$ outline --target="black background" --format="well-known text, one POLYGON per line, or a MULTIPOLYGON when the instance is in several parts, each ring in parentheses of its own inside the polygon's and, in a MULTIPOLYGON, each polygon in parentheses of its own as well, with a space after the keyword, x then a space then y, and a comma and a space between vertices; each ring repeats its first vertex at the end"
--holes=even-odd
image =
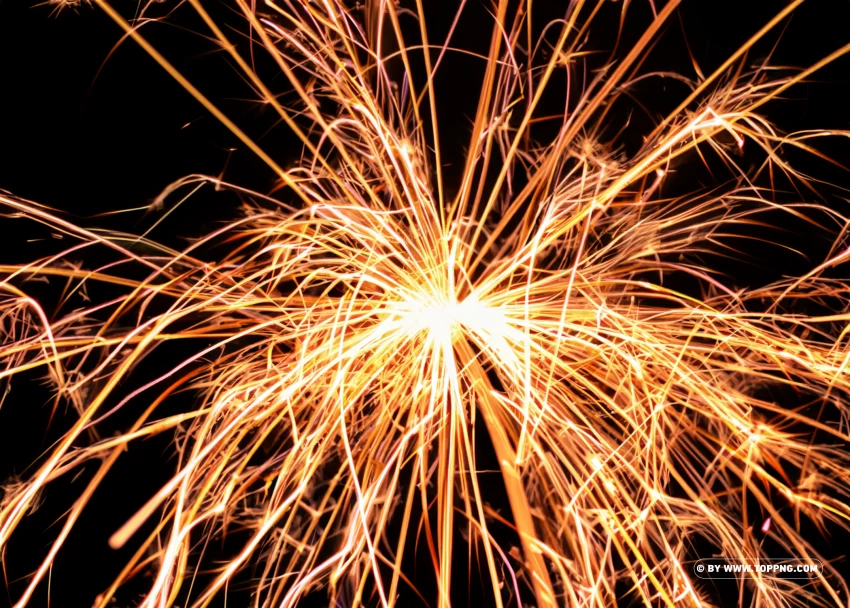
MULTIPOLYGON (((97 8, 83 6, 56 14, 52 7, 19 0, 0 0, 0 189, 71 214, 82 224, 135 231, 149 227, 152 218, 141 213, 93 218, 103 212, 148 206, 168 183, 191 173, 222 175, 233 183, 263 192, 275 187, 274 175, 131 41, 117 45, 123 32, 97 8)), ((52 577, 52 606, 90 606, 95 595, 110 583, 132 550, 110 551, 105 540, 168 476, 168 441, 163 437, 129 452, 98 494, 57 560, 52 577)), ((201 35, 202 25, 187 5, 172 13, 167 24, 153 24, 143 29, 144 35, 205 93, 283 165, 296 160, 301 147, 268 109, 253 101, 253 94, 222 55, 201 35)), ((671 20, 646 65, 646 70, 672 70, 694 77, 682 31, 686 32, 688 46, 707 75, 785 4, 777 1, 685 1, 678 18, 671 20)), ((36 376, 17 381, 0 414, 0 481, 22 473, 56 439, 65 423, 61 410, 50 426, 49 388, 36 376)), ((843 0, 811 0, 755 47, 748 57, 755 64, 777 45, 771 63, 804 67, 850 41, 850 2, 843 0)), ((844 57, 769 107, 766 113, 782 130, 850 128, 850 113, 847 108, 850 62, 844 57)), ((482 66, 477 60, 459 57, 442 66, 436 86, 450 183, 468 140, 482 66)), ((12 596, 0 591, 0 607, 23 589, 21 580, 44 553, 55 530, 49 527, 69 504, 59 491, 48 491, 48 503, 25 522, 7 550, 6 565, 12 596)), ((731 285, 753 285, 806 270, 829 243, 812 237, 803 226, 786 237, 811 256, 807 259, 766 245, 752 247, 750 262, 725 266, 731 285)), ((236 195, 206 191, 175 211, 152 236, 176 247, 235 215, 236 195)), ((53 246, 43 228, 21 220, 5 218, 0 220, 2 262, 23 262, 41 256, 53 246)), ((686 90, 672 81, 643 84, 636 92, 658 117, 676 105, 686 90)), ((455 44, 484 50, 489 39, 489 25, 479 3, 473 0, 455 44)), ((611 3, 594 29, 588 46, 597 50, 611 50, 622 3, 611 3)), ((451 19, 450 2, 426 2, 433 42, 441 40, 451 19)), ((649 1, 634 0, 623 40, 634 41, 651 18, 649 1)), ((839 169, 802 157, 796 163, 804 171, 846 187, 850 178, 839 169)), ((711 185, 703 169, 697 164, 680 168, 676 180, 686 188, 689 182, 711 185)), ((850 163, 846 145, 839 139, 818 144, 840 162, 850 163)), ((275 91, 287 91, 283 78, 260 60, 261 74, 275 91)), ((539 19, 558 16, 564 4, 551 1, 534 4, 539 19)), ((246 27, 226 6, 215 4, 211 10, 242 33, 246 27)), ((635 141, 652 119, 636 115, 624 142, 635 141)), ((825 202, 842 206, 840 189, 824 188, 825 202)), ((178 353, 165 353, 146 373, 180 359, 178 353)), ((823 548, 835 556, 843 554, 842 542, 824 540, 823 548)), ((161 16, 176 6, 170 1, 151 9, 161 16)), ((136 4, 123 1, 115 4, 128 17, 136 4)), ((129 607, 136 592, 132 588, 118 595, 129 607)), ((33 601, 33 606, 47 605, 44 592, 33 601)), ((470 597, 475 598, 480 583, 473 579, 470 597)), ((48 288, 31 288, 49 300, 48 288)), ((456 580, 466 578, 465 565, 456 580)), ((461 593, 457 605, 468 603, 461 593)))

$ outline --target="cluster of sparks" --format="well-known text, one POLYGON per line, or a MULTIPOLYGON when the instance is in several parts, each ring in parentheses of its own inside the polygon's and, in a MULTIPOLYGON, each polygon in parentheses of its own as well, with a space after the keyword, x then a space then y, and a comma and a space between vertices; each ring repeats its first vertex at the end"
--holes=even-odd
MULTIPOLYGON (((494 3, 492 37, 460 182, 451 194, 443 180, 433 74, 454 50, 451 41, 430 44, 422 7, 375 0, 363 10, 331 1, 266 0, 262 11, 236 0, 257 46, 276 62, 300 101, 285 107, 198 0, 188 2, 261 99, 304 141, 302 163, 285 170, 186 79, 104 0, 94 1, 275 172, 288 198, 249 192, 211 177, 191 176, 170 187, 165 196, 210 184, 241 193, 245 215, 179 252, 140 237, 88 230, 35 203, 4 195, 0 200, 12 213, 43 223, 77 243, 55 257, 0 269, 0 379, 36 372, 49 374, 58 401, 73 404, 76 421, 21 482, 7 488, 0 504, 0 552, 11 561, 6 545, 45 487, 97 463, 15 606, 28 606, 89 501, 128 445, 154 435, 173 432, 177 466, 172 477, 109 541, 116 548, 131 540, 140 549, 94 606, 105 608, 124 583, 144 568, 153 571, 143 608, 212 604, 244 570, 254 572, 253 606, 291 608, 318 588, 349 606, 398 606, 401 590, 412 585, 402 566, 405 555, 423 549, 433 565, 439 607, 450 605, 453 561, 463 532, 500 608, 531 597, 537 606, 610 607, 624 591, 646 605, 707 605, 709 594, 690 566, 694 542, 708 542, 719 557, 751 561, 769 557, 753 529, 761 527, 788 556, 821 559, 800 524, 848 525, 850 349, 849 283, 822 277, 850 257, 843 243, 849 219, 818 203, 779 206, 755 178, 768 173, 807 183, 784 159, 783 148, 808 150, 818 131, 783 136, 758 110, 849 48, 789 76, 743 66, 748 49, 789 15, 800 2, 791 2, 711 75, 703 76, 630 158, 595 142, 612 104, 640 77, 643 58, 679 2, 666 2, 634 47, 571 95, 549 142, 532 141, 528 134, 555 71, 573 72, 601 3, 572 0, 545 45, 530 38, 531 3, 494 3), (805 221, 817 210, 834 229, 836 246, 806 276, 736 292, 695 260, 723 242, 731 227, 754 223, 778 208, 805 221), (725 189, 671 199, 661 195, 672 160, 709 154, 727 164, 734 176, 725 189), (52 317, 26 292, 27 280, 67 280, 65 302, 96 281, 113 286, 121 295, 52 317), (152 348, 178 340, 196 353, 128 395, 118 387, 152 348), (478 461, 481 425, 497 458, 511 513, 492 510, 478 461), (248 531, 247 542, 225 562, 205 563, 205 544, 235 526, 248 531), (133 426, 117 436, 101 437, 97 430, 114 414, 144 404, 133 426), (790 387, 807 405, 791 409, 758 395, 764 384, 790 387), (198 406, 182 414, 158 414, 171 394, 192 389, 198 406), (732 146, 757 146, 765 164, 747 173, 738 168, 732 146), (836 313, 820 317, 788 312, 790 302, 830 300, 836 313), (109 264, 84 270, 66 261, 91 250, 110 250, 109 264), (674 272, 701 284, 700 298, 663 285, 674 272), (494 525, 513 527, 518 547, 501 544, 494 525), (417 45, 404 41, 405 20, 420 24, 417 45), (389 61, 404 65, 404 87, 389 79, 389 61), (415 82, 413 65, 424 64, 425 81, 415 82), (206 586, 189 588, 202 570, 206 586), (201 259, 210 247, 224 256, 201 259)), ((756 606, 846 605, 849 589, 826 559, 813 581, 771 580, 755 571, 739 581, 756 606)))

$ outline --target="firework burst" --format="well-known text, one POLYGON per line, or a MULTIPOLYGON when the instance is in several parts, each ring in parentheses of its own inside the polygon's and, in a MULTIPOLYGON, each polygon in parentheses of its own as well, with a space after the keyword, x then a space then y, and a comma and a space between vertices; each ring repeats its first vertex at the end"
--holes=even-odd
MULTIPOLYGON (((849 313, 813 316, 793 312, 795 301, 831 301, 833 310, 846 311, 849 283, 821 277, 848 259, 844 216, 816 202, 780 206, 757 178, 766 174, 808 185, 780 153, 785 147, 807 150, 817 133, 782 134, 759 112, 764 105, 850 49, 845 46, 812 67, 783 77, 765 67, 742 70, 745 52, 800 4, 793 1, 715 72, 693 84, 690 92, 629 156, 597 143, 612 106, 639 78, 648 49, 679 3, 667 2, 629 52, 568 95, 548 141, 529 137, 544 97, 556 71, 573 74, 600 3, 571 2, 563 18, 532 39, 530 4, 497 3, 484 78, 459 185, 452 193, 444 182, 433 75, 455 48, 430 44, 421 3, 407 7, 377 0, 360 11, 335 2, 266 2, 262 12, 237 0, 255 45, 275 61, 299 98, 297 109, 283 105, 198 0, 188 1, 258 95, 304 143, 303 161, 285 170, 187 80, 104 0, 94 2, 279 176, 282 196, 261 195, 209 177, 192 175, 169 187, 161 201, 209 184, 238 191, 245 201, 242 217, 178 252, 139 236, 89 231, 34 203, 2 195, 6 208, 51 227, 77 243, 60 255, 25 265, 2 267, 0 378, 42 369, 79 417, 24 481, 6 488, 0 509, 0 549, 5 547, 46 486, 99 462, 16 606, 27 606, 92 496, 129 443, 173 432, 177 465, 173 476, 109 541, 117 549, 132 539, 140 549, 95 604, 105 608, 123 583, 145 568, 154 573, 142 606, 211 605, 244 570, 253 571, 253 606, 293 607, 318 588, 347 605, 398 606, 406 556, 420 546, 432 563, 439 606, 449 606, 453 557, 462 532, 488 579, 497 607, 530 595, 538 606, 610 606, 626 593, 648 605, 705 605, 709 595, 689 565, 694 543, 708 543, 719 557, 749 561, 771 557, 753 530, 761 527, 785 553, 808 561, 821 558, 799 522, 847 526, 848 455, 849 313), (830 255, 803 277, 756 289, 731 290, 718 274, 694 261, 728 244, 737 227, 768 222, 777 208, 836 236, 830 255), (52 319, 26 291, 24 280, 64 276, 71 292, 98 281, 121 294, 52 319), (661 195, 670 168, 682 157, 700 155, 722 160, 734 176, 723 189, 672 198, 661 195), (129 395, 119 386, 153 348, 172 341, 208 345, 129 395), (483 435, 495 453, 511 512, 500 514, 489 506, 478 462, 483 435), (247 541, 223 563, 205 563, 205 543, 234 528, 247 531, 247 541), (143 399, 146 406, 131 427, 118 436, 101 437, 98 430, 112 415, 143 399), (766 384, 789 387, 810 401, 804 407, 785 408, 756 390, 766 384), (179 414, 159 414, 168 396, 187 389, 200 396, 195 409, 179 414), (108 252, 109 262, 87 270, 69 266, 67 259, 87 251, 108 252), (740 171, 734 151, 746 145, 762 150, 763 165, 740 171), (694 294, 669 287, 674 273, 700 284, 694 294), (513 528, 518 548, 499 542, 498 526, 513 528), (205 568, 208 584, 187 589, 205 568), (391 79, 389 65, 402 66, 403 78, 391 79)), ((754 572, 739 581, 755 606, 845 605, 848 589, 838 572, 826 561, 814 581, 772 580, 754 572)))

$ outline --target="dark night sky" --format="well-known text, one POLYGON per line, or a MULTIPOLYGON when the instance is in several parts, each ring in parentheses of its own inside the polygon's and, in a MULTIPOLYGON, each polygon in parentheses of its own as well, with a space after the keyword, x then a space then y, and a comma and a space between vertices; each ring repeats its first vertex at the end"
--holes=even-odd
MULTIPOLYGON (((272 173, 131 41, 118 44, 122 31, 95 7, 57 13, 30 0, 0 0, 0 189, 83 218, 107 211, 147 206, 171 182, 190 173, 221 174, 241 186, 268 192, 274 184, 272 173)), ((111 552, 105 540, 163 482, 168 442, 152 440, 138 454, 131 453, 109 481, 61 555, 54 574, 54 607, 87 607, 115 575, 130 551, 111 552)), ((300 153, 299 145, 270 112, 250 101, 252 92, 210 42, 196 33, 202 25, 185 5, 172 14, 169 25, 156 24, 142 31, 168 58, 284 165, 300 153)), ((684 1, 680 21, 673 19, 651 56, 646 69, 676 70, 693 77, 681 29, 705 73, 710 72, 785 4, 779 1, 684 1)), ((805 66, 850 41, 850 3, 846 0, 810 0, 788 23, 783 34, 779 27, 751 52, 753 62, 766 57, 778 39, 773 64, 805 66)), ((46 388, 37 377, 14 392, 0 413, 0 480, 19 473, 49 445, 70 418, 59 415, 45 435, 49 409, 46 388)), ((770 116, 785 131, 813 128, 849 129, 850 60, 844 58, 770 108, 770 116)), ((458 151, 465 145, 474 108, 479 66, 463 58, 449 63, 438 80, 445 147, 458 151)), ((218 221, 233 217, 238 200, 234 195, 204 193, 174 213, 155 236, 176 246, 185 238, 202 234, 218 221)), ((28 521, 10 547, 9 577, 22 577, 45 549, 49 535, 42 534, 68 504, 46 506, 28 521)), ((0 219, 2 262, 19 262, 43 255, 45 244, 27 241, 44 235, 40 227, 17 220, 0 219)), ((806 268, 808 261, 770 251, 768 266, 742 267, 733 280, 741 284, 806 268)), ((672 83, 639 91, 659 113, 682 98, 683 90, 672 83)), ((635 40, 649 17, 649 0, 633 0, 625 38, 635 40)), ((591 39, 591 47, 609 50, 618 10, 614 3, 591 39)), ((140 214, 98 220, 78 219, 86 225, 101 225, 133 231, 143 224, 140 214)), ((462 23, 460 39, 479 46, 485 45, 490 33, 471 17, 462 23)), ((849 187, 850 177, 819 162, 803 159, 802 168, 849 187)), ((448 24, 447 1, 431 2, 435 34, 448 24)), ((284 80, 260 59, 260 72, 275 90, 286 91, 284 80)), ((823 142, 823 149, 849 165, 848 147, 840 142, 823 142)), ((557 16, 562 2, 540 2, 538 15, 557 16)), ((243 33, 244 25, 219 3, 218 15, 243 33)), ((114 3, 125 15, 133 12, 134 2, 114 3)), ((159 16, 176 4, 170 0, 153 10, 159 16)), ((166 365, 180 353, 158 358, 157 365, 166 365)), ((680 179, 696 179, 701 170, 695 168, 680 179)), ((793 237, 805 245, 808 236, 803 232, 793 237)), ((0 589, 0 607, 9 600, 0 589)), ((11 586, 20 593, 20 581, 11 586)))

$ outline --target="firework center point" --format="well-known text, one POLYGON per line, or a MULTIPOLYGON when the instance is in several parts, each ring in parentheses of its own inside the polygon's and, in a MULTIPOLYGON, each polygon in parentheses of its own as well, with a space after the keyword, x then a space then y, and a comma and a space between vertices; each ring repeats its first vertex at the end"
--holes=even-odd
POLYGON ((492 317, 492 312, 473 295, 461 301, 435 302, 416 307, 410 314, 409 319, 416 330, 426 330, 434 337, 440 339, 451 338, 452 334, 459 326, 474 327, 480 326, 487 318, 492 317))

